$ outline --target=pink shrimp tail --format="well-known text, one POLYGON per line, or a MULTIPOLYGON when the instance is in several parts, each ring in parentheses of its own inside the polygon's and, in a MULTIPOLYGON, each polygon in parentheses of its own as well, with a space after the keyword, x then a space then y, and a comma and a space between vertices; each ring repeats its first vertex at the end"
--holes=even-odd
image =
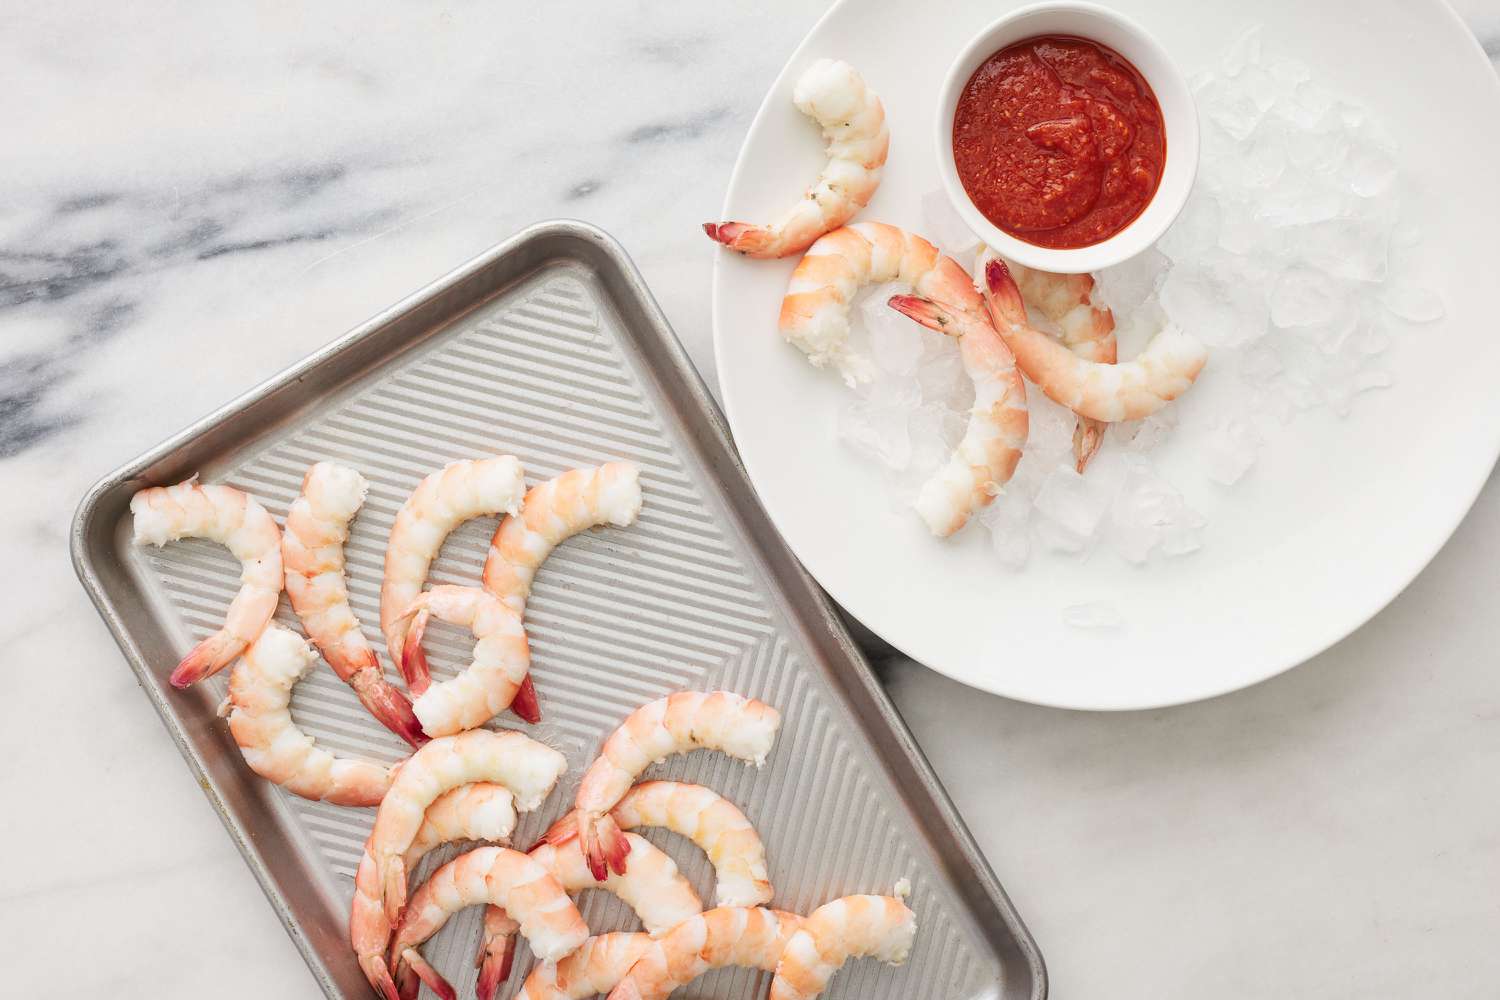
POLYGON ((415 948, 406 948, 400 958, 415 974, 424 983, 443 1000, 456 1000, 457 994, 452 985, 426 961, 415 948))
POLYGON ((407 898, 407 880, 404 862, 400 857, 392 859, 385 880, 383 894, 383 903, 386 919, 393 926, 399 923, 407 898))
POLYGON ((618 875, 625 875, 627 859, 630 849, 629 843, 611 816, 604 814, 583 825, 583 850, 589 870, 597 882, 605 882, 611 869, 618 875))
POLYGON ((931 300, 917 296, 903 295, 894 295, 888 301, 889 306, 928 329, 948 335, 956 336, 957 332, 951 314, 946 308, 931 300))
POLYGON ((1005 263, 997 259, 988 262, 985 269, 985 298, 998 325, 1022 323, 1026 322, 1025 307, 1019 290, 1005 263))
POLYGON ((523 680, 514 697, 510 707, 515 714, 528 723, 535 724, 541 722, 542 718, 538 697, 530 674, 528 673, 523 680))
POLYGON ((361 702, 374 718, 413 747, 418 749, 429 740, 414 713, 410 700, 397 688, 386 680, 379 667, 364 668, 352 675, 348 681, 361 702))
POLYGON ((608 995, 606 1000, 643 1000, 640 988, 633 978, 628 975, 620 981, 608 995))
POLYGON ((553 823, 530 849, 532 850, 544 843, 559 846, 564 844, 578 836, 579 831, 576 809, 565 814, 553 823))
POLYGON ((514 933, 491 936, 487 932, 481 943, 479 955, 479 971, 476 987, 476 1000, 493 1000, 500 986, 510 978, 516 947, 516 939, 514 933))
POLYGON ((400 669, 409 691, 418 696, 425 692, 430 685, 431 678, 429 665, 422 647, 423 636, 430 617, 429 611, 424 608, 415 613, 404 641, 401 656, 400 669))
POLYGON ((1073 442, 1077 473, 1082 474, 1102 444, 1105 427, 1103 423, 1080 416, 1075 426, 1073 442))
POLYGON ((739 222, 725 222, 721 223, 704 223, 703 227, 708 236, 731 250, 752 256, 775 256, 771 251, 772 236, 767 230, 750 224, 739 222))
POLYGON ((360 963, 361 967, 373 988, 386 1000, 401 1000, 400 994, 396 984, 389 972, 385 959, 379 955, 361 956, 360 963))
POLYGON ((249 646, 246 642, 232 638, 221 632, 209 637, 198 644, 181 660, 170 676, 170 683, 177 688, 184 688, 216 673, 242 653, 249 646))

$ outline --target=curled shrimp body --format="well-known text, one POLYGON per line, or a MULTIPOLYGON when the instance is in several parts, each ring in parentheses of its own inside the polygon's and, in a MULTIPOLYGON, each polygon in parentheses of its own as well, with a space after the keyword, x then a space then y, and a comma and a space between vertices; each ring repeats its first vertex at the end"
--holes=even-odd
POLYGON ((791 938, 804 921, 798 915, 757 907, 712 908, 683 922, 665 936, 649 944, 641 956, 608 995, 608 1000, 664 1000, 675 990, 710 970, 731 966, 745 966, 769 971, 775 968, 791 938))
MULTIPOLYGON (((540 963, 528 976, 515 1000, 586 1000, 608 992, 618 983, 651 944, 651 937, 642 933, 610 933, 589 938, 571 955, 555 963, 540 963)), ((490 994, 480 993, 480 1000, 489 1000, 490 994)))
POLYGON ((492 782, 477 782, 452 789, 437 797, 424 813, 422 824, 404 855, 404 862, 408 871, 412 871, 421 858, 441 845, 455 841, 476 840, 504 846, 513 831, 518 818, 514 796, 508 788, 492 782))
MULTIPOLYGON (((1078 357, 1101 364, 1113 365, 1118 361, 1114 318, 1111 310, 1094 301, 1095 280, 1090 274, 1058 274, 1025 267, 1008 261, 1007 266, 1025 302, 1057 327, 1060 342, 1078 357)), ((1075 467, 1081 474, 1102 443, 1105 423, 1089 417, 1079 417, 1073 436, 1075 467)), ((982 276, 990 261, 998 258, 990 249, 984 248, 975 267, 982 276)))
POLYGON ((224 709, 234 738, 252 771, 302 797, 350 806, 371 806, 380 802, 391 782, 391 770, 387 766, 370 761, 337 757, 315 745, 313 738, 298 729, 289 711, 292 689, 317 658, 303 638, 292 631, 273 623, 268 625, 232 669, 224 709))
POLYGON ((1144 419, 1186 391, 1193 384, 1207 359, 1206 349, 1196 339, 1170 324, 1157 333, 1143 352, 1131 362, 1104 364, 1075 355, 1064 345, 1029 326, 1021 294, 1003 261, 996 259, 985 266, 985 297, 999 332, 1014 353, 1020 368, 1047 396, 1081 416, 1104 422, 1144 419))
POLYGON ((609 869, 624 875, 628 844, 610 813, 645 768, 674 754, 702 748, 718 750, 760 766, 769 754, 780 722, 779 712, 764 703, 725 691, 706 692, 681 692, 650 702, 634 712, 605 742, 596 761, 584 775, 577 794, 574 811, 552 826, 543 839, 560 844, 575 836, 581 837, 585 857, 596 880, 603 881, 609 869))
POLYGON ((446 537, 463 522, 480 516, 518 512, 524 492, 523 469, 516 457, 504 457, 453 462, 428 476, 417 486, 397 513, 388 541, 380 603, 382 628, 392 660, 400 664, 408 622, 401 617, 421 591, 431 564, 446 537))
POLYGON ((738 222, 706 223, 705 233, 732 250, 757 258, 784 257, 804 250, 825 233, 844 224, 866 205, 878 186, 889 149, 889 134, 881 101, 851 65, 822 58, 804 70, 793 89, 794 106, 821 126, 828 143, 828 162, 816 183, 782 219, 765 227, 738 222))
POLYGON ((896 966, 906 961, 916 933, 915 915, 900 899, 888 896, 856 895, 835 900, 814 910, 789 939, 777 965, 770 993, 770 1000, 811 1000, 824 990, 832 976, 847 959, 858 957, 873 957, 896 966))
POLYGON ((716 878, 715 901, 717 906, 754 906, 768 902, 774 894, 767 870, 765 847, 756 831, 740 809, 714 791, 703 786, 671 781, 651 781, 635 784, 610 813, 617 826, 624 831, 644 827, 663 827, 689 839, 704 851, 714 866, 716 878))
POLYGON ((422 959, 416 948, 439 930, 453 913, 471 905, 486 903, 501 907, 513 918, 535 954, 543 961, 555 961, 568 955, 588 938, 588 929, 578 911, 555 878, 542 864, 525 854, 502 847, 478 847, 443 865, 418 889, 403 912, 390 949, 400 996, 415 997, 418 977, 445 998, 455 996, 451 986, 422 959))
POLYGON ((804 352, 815 367, 834 366, 850 387, 870 379, 874 368, 869 360, 849 349, 850 306, 859 289, 867 284, 900 281, 912 286, 917 295, 960 309, 982 308, 969 276, 958 263, 943 255, 925 239, 882 223, 859 223, 831 231, 813 243, 794 271, 780 309, 779 328, 783 338, 804 352))
POLYGON ((895 295, 888 304, 926 327, 956 337, 963 364, 976 390, 964 436, 947 462, 924 483, 913 506, 935 536, 948 537, 962 528, 973 513, 992 501, 1015 471, 1030 431, 1024 383, 1012 353, 996 331, 976 292, 966 308, 957 308, 932 299, 895 295))
MULTIPOLYGON (((702 904, 696 893, 669 856, 648 841, 634 834, 624 834, 627 845, 627 873, 611 874, 602 882, 596 881, 588 867, 577 838, 561 845, 539 844, 529 854, 550 871, 568 894, 596 888, 611 892, 627 903, 636 913, 649 935, 660 936, 685 920, 702 912, 702 904)), ((493 987, 506 979, 512 942, 505 939, 513 928, 487 912, 485 938, 481 946, 485 959, 481 961, 480 997, 493 996, 493 987)))
POLYGON ((307 469, 300 494, 288 510, 282 542, 286 589, 292 606, 307 633, 339 678, 349 685, 374 719, 416 748, 427 740, 406 696, 386 679, 374 648, 365 637, 350 606, 345 571, 344 547, 351 521, 364 502, 369 485, 359 472, 330 462, 319 462, 307 469))
POLYGON ((403 673, 412 680, 412 688, 417 697, 413 707, 423 730, 432 737, 449 735, 482 725, 511 705, 529 671, 530 658, 528 641, 519 616, 490 594, 481 588, 444 585, 422 592, 397 621, 411 620, 403 648, 403 673), (429 668, 421 644, 429 617, 470 629, 476 640, 471 665, 451 680, 431 684, 429 668))
POLYGON ((173 486, 142 489, 129 502, 134 524, 134 542, 160 546, 177 539, 197 536, 221 543, 242 562, 241 587, 229 606, 222 629, 195 646, 180 662, 169 677, 175 687, 185 687, 226 667, 258 638, 274 614, 284 582, 280 531, 272 517, 252 496, 228 486, 197 484, 196 477, 173 486))

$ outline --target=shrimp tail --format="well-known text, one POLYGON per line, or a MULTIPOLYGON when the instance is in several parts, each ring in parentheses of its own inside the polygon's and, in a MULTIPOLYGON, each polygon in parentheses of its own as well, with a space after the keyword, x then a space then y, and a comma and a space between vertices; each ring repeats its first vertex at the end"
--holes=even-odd
POLYGON ((216 673, 245 651, 249 644, 243 640, 233 637, 224 632, 219 632, 196 645, 180 662, 170 676, 170 683, 177 688, 184 688, 216 673))
POLYGON ((547 829, 531 849, 544 843, 559 847, 578 836, 579 830, 576 811, 570 811, 562 816, 547 829))
POLYGON ((430 739, 423 730, 408 698, 398 688, 387 682, 377 665, 372 668, 362 668, 349 678, 349 683, 361 702, 374 718, 413 747, 419 748, 430 739))
POLYGON ((387 920, 393 925, 398 923, 407 898, 407 878, 404 861, 400 856, 390 860, 384 884, 383 901, 387 920))
POLYGON ((371 984, 385 1000, 401 1000, 397 985, 391 976, 386 962, 383 956, 377 954, 362 956, 360 960, 361 967, 371 984))
POLYGON ((1088 417, 1078 417, 1073 436, 1073 445, 1077 472, 1082 474, 1090 461, 1102 443, 1106 424, 1088 417))
POLYGON ((608 995, 606 1000, 643 1000, 639 984, 632 978, 627 975, 608 995))
POLYGON ((889 306, 926 328, 936 332, 952 336, 957 336, 958 327, 953 316, 949 310, 935 301, 918 296, 904 295, 894 295, 888 301, 889 306))
POLYGON ((753 257, 773 257, 778 255, 773 250, 774 234, 764 228, 741 222, 724 222, 720 223, 705 223, 703 227, 706 234, 729 249, 753 257))
POLYGON ((453 986, 425 960, 415 948, 407 948, 402 952, 401 959, 415 974, 424 983, 443 1000, 457 1000, 457 993, 453 986))
POLYGON ((596 818, 584 828, 584 852, 590 872, 598 882, 604 882, 611 870, 620 875, 625 874, 630 845, 613 818, 607 814, 596 818))
POLYGON ((426 627, 430 619, 430 613, 425 607, 414 612, 413 618, 402 647, 400 669, 409 691, 419 696, 427 690, 431 681, 429 665, 422 647, 422 642, 426 627))
POLYGON ((507 920, 502 927, 492 927, 490 916, 487 911, 484 931, 476 959, 479 970, 476 986, 476 1000, 492 1000, 501 985, 511 976, 516 947, 516 940, 513 923, 507 920))
POLYGON ((985 268, 985 297, 997 325, 1009 325, 1026 322, 1026 311, 1019 289, 1004 261, 997 259, 988 262, 985 268))
POLYGON ((510 707, 514 713, 524 721, 533 724, 541 723, 542 717, 538 697, 529 671, 519 686, 510 707))

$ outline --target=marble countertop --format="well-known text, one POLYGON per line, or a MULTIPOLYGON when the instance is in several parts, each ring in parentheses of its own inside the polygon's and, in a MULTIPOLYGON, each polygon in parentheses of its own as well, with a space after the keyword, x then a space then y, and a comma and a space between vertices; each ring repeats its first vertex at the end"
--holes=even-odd
MULTIPOLYGON (((712 381, 708 291, 713 251, 696 226, 716 212, 746 125, 783 60, 822 11, 806 4, 539 4, 512 13, 475 6, 402 4, 371 18, 364 6, 343 0, 300 7, 174 3, 147 22, 133 6, 60 2, 13 11, 0 35, 0 93, 7 95, 0 219, 0 596, 0 643, 10 664, 0 714, 0 960, 12 996, 317 997, 315 985, 77 584, 65 550, 73 505, 96 477, 525 223, 566 214, 601 224, 631 251, 701 371, 712 381)), ((1492 483, 1451 542, 1411 587, 1369 625, 1304 667, 1234 696, 1172 710, 1106 716, 1048 710, 974 693, 906 661, 881 661, 890 690, 1045 951, 1056 997, 1494 996, 1500 988, 1500 799, 1493 793, 1500 750, 1500 681, 1484 606, 1500 552, 1500 488, 1492 483)), ((1492 54, 1500 57, 1500 2, 1466 0, 1458 6, 1492 54)))

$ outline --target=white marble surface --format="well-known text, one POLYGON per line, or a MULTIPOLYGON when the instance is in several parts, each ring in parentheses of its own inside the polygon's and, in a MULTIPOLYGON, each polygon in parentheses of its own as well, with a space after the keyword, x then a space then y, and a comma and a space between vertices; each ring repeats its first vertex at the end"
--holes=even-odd
MULTIPOLYGON (((0 965, 12 996, 315 997, 315 986, 77 585, 66 556, 66 530, 77 498, 98 475, 530 220, 569 214, 603 225, 631 250, 701 370, 712 380, 707 297, 712 250, 695 226, 715 214, 743 131, 779 65, 820 12, 818 5, 586 4, 394 6, 380 10, 344 1, 314 5, 159 5, 11 4, 0 23, 0 84, 6 118, 0 217, 0 637, 9 668, 0 719, 0 965)), ((1201 705, 1123 716, 1044 710, 972 693, 911 664, 888 663, 890 688, 1046 952, 1056 997, 1475 997, 1500 995, 1500 805, 1493 788, 1500 743, 1500 686, 1488 609, 1500 546, 1500 489, 1491 484, 1456 537, 1415 584, 1371 624, 1312 663, 1252 690, 1201 705)), ((1463 12, 1492 53, 1500 53, 1500 3, 1465 0, 1463 12)))

